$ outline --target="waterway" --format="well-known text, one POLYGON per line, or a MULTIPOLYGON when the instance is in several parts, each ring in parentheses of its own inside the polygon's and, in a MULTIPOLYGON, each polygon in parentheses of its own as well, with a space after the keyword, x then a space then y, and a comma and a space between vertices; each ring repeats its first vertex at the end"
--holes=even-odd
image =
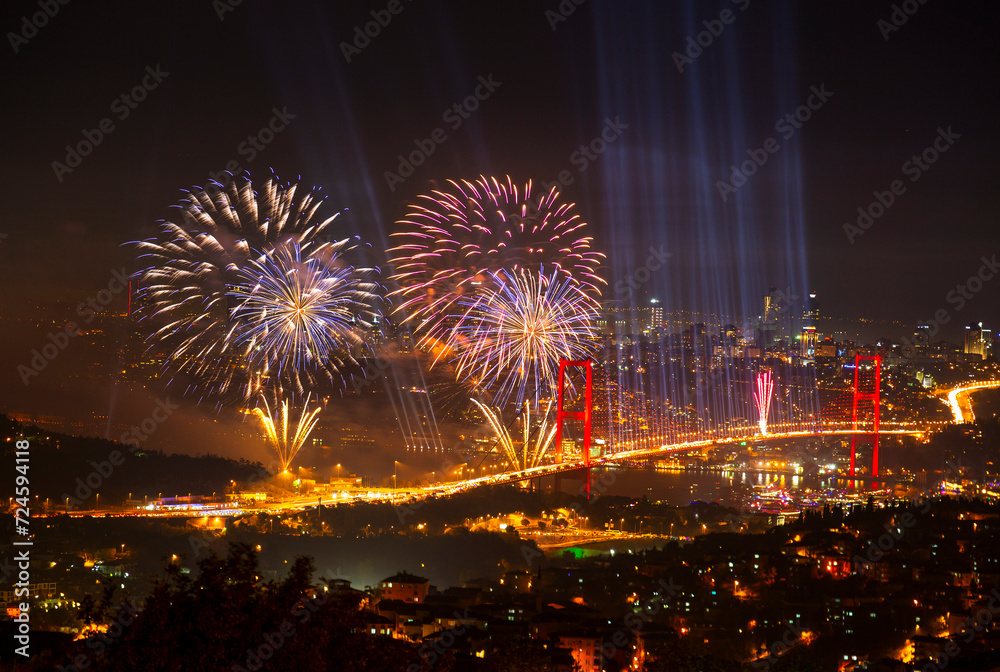
MULTIPOLYGON (((594 469, 592 476, 592 493, 639 498, 644 496, 653 501, 660 501, 677 506, 684 506, 694 501, 715 502, 721 505, 737 507, 747 505, 759 492, 781 490, 793 495, 830 491, 860 493, 872 490, 874 484, 859 481, 851 482, 830 476, 814 477, 768 472, 751 471, 691 470, 671 470, 647 468, 594 469)), ((879 482, 874 489, 888 488, 895 496, 905 497, 917 494, 919 489, 911 483, 888 484, 879 482)), ((561 488, 568 492, 578 492, 583 482, 566 480, 561 488)))

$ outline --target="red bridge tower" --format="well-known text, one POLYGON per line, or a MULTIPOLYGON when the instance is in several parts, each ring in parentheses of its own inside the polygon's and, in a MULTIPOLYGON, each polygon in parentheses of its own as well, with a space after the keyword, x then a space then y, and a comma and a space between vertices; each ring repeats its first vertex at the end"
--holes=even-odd
POLYGON ((556 423, 556 433, 555 438, 558 463, 562 461, 562 433, 564 420, 583 420, 584 424, 583 449, 585 468, 585 491, 589 500, 590 491, 590 461, 591 427, 592 385, 592 374, 593 368, 591 360, 577 361, 561 359, 559 366, 559 384, 556 423), (572 367, 585 369, 585 384, 584 411, 564 411, 565 376, 566 369, 572 367))
MULTIPOLYGON (((852 428, 855 432, 859 429, 858 406, 862 401, 862 410, 871 401, 873 408, 873 414, 872 418, 873 430, 870 434, 866 433, 861 435, 863 438, 872 437, 873 445, 872 477, 878 477, 880 388, 881 360, 881 355, 864 355, 856 354, 853 393, 852 418, 852 428), (874 361, 874 389, 862 390, 863 387, 870 387, 871 381, 864 381, 870 384, 863 386, 860 375, 862 362, 874 361)), ((859 434, 852 434, 850 466, 849 476, 855 477, 856 450, 859 434)))

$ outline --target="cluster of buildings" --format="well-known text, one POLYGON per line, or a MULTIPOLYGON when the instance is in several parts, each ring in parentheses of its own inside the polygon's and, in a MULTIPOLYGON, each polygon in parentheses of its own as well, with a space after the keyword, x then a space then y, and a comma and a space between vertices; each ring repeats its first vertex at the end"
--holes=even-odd
POLYGON ((643 653, 641 640, 621 623, 617 628, 597 609, 574 597, 555 596, 550 600, 543 598, 543 591, 536 589, 543 573, 533 574, 521 569, 505 572, 499 581, 478 580, 440 590, 431 587, 428 579, 403 572, 382 580, 374 592, 367 621, 370 633, 421 642, 421 657, 438 656, 449 650, 456 658, 456 670, 476 668, 474 663, 518 642, 532 641, 538 644, 550 660, 550 669, 571 671, 574 665, 582 672, 597 672, 606 669, 606 658, 614 660, 618 669, 641 669, 643 653))
POLYGON ((906 672, 943 658, 961 661, 955 669, 1000 669, 1000 629, 994 625, 1000 605, 1000 508, 982 502, 944 498, 917 503, 901 501, 822 510, 767 534, 712 534, 658 550, 578 557, 570 553, 536 564, 529 570, 508 570, 499 581, 471 580, 461 586, 437 589, 425 578, 402 572, 381 581, 368 600, 370 632, 422 643, 421 651, 454 654, 458 670, 475 668, 474 661, 528 640, 550 653, 553 669, 570 669, 571 660, 581 671, 641 670, 646 657, 683 646, 707 656, 740 663, 772 663, 792 649, 819 659, 835 649, 837 669, 875 669, 879 665, 906 672))

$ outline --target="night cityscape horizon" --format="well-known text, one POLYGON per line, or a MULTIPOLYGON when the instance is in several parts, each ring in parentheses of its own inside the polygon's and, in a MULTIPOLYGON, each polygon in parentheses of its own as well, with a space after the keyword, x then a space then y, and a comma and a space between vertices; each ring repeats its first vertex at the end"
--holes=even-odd
POLYGON ((498 671, 1000 670, 1000 302, 996 198, 997 8, 989 3, 897 2, 802 6, 787 0, 691 0, 675 3, 557 0, 514 5, 395 1, 275 5, 229 0, 143 7, 36 0, 6 7, 9 91, 2 182, 9 192, 0 226, 0 439, 10 476, 0 584, 0 670, 301 670, 498 671))

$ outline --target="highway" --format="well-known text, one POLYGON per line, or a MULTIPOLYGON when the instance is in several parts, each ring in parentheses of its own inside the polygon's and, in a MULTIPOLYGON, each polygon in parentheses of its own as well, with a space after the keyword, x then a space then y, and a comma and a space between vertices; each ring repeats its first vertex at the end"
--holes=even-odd
POLYGON ((1000 381, 995 380, 970 383, 945 390, 938 393, 946 398, 947 402, 953 413, 953 421, 958 424, 974 422, 975 418, 971 403, 970 393, 975 391, 1000 387, 1000 381))
MULTIPOLYGON (((650 459, 662 456, 704 449, 712 446, 756 441, 843 435, 866 435, 872 432, 854 428, 848 422, 816 429, 803 429, 781 424, 770 426, 766 434, 761 434, 758 424, 728 429, 727 436, 679 436, 669 443, 656 444, 655 438, 644 441, 637 448, 634 441, 619 444, 623 449, 594 458, 588 463, 582 459, 546 464, 527 469, 419 487, 393 489, 381 488, 341 492, 334 495, 300 495, 258 504, 231 504, 219 506, 193 506, 186 508, 159 508, 130 511, 110 510, 74 512, 70 515, 117 515, 211 517, 221 518, 250 513, 286 513, 306 510, 317 506, 348 502, 380 502, 403 506, 411 500, 446 495, 484 485, 510 484, 591 467, 612 466, 629 461, 650 459)), ((972 422, 973 416, 969 396, 973 391, 1000 387, 1000 380, 971 382, 935 393, 945 399, 952 411, 954 423, 972 422)), ((879 435, 906 435, 922 437, 943 423, 881 423, 879 435)))
MULTIPOLYGON (((158 517, 188 517, 221 518, 257 513, 275 514, 300 512, 322 505, 368 502, 375 503, 387 503, 403 507, 409 502, 435 496, 443 496, 485 485, 503 485, 583 469, 588 466, 584 460, 578 459, 470 479, 409 488, 377 488, 320 495, 314 493, 254 504, 247 503, 219 505, 184 505, 168 507, 154 507, 129 511, 114 509, 72 512, 73 516, 96 515, 112 515, 158 517)), ((613 466, 627 461, 652 459, 661 456, 705 449, 712 446, 764 440, 776 440, 806 437, 866 434, 871 433, 845 425, 833 426, 820 430, 785 429, 782 425, 776 425, 763 436, 756 425, 732 429, 733 434, 727 437, 695 438, 674 443, 627 449, 591 459, 589 467, 613 466)), ((914 424, 886 423, 880 427, 879 435, 902 435, 923 436, 931 427, 918 427, 914 424)))

